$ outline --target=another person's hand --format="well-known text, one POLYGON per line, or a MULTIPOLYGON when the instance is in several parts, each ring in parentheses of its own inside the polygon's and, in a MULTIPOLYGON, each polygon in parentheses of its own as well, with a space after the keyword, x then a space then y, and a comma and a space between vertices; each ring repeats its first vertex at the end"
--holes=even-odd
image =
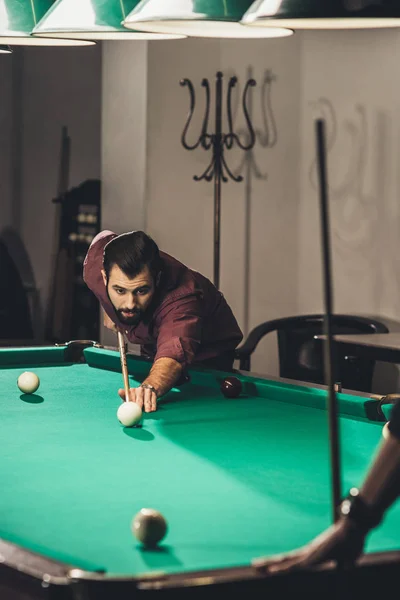
POLYGON ((269 573, 281 573, 311 567, 332 561, 345 565, 354 563, 363 551, 365 540, 365 533, 361 530, 348 519, 342 518, 336 523, 305 546, 292 552, 283 555, 261 558, 253 561, 253 566, 269 573))
POLYGON ((108 313, 104 312, 103 315, 104 316, 103 323, 106 328, 109 329, 115 333, 119 332, 115 324, 110 318, 107 314, 108 313))
MULTIPOLYGON (((130 396, 129 401, 136 402, 144 412, 155 412, 157 409, 157 396, 151 389, 147 389, 142 387, 138 387, 129 389, 130 396)), ((119 388, 118 393, 121 399, 125 400, 125 390, 119 388)))

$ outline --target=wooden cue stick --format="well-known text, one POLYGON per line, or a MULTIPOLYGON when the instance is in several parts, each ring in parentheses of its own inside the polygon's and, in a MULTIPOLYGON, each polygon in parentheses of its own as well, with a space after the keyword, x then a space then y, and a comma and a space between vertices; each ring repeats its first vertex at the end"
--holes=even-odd
POLYGON ((339 434, 338 411, 333 358, 332 317, 333 313, 331 259, 329 227, 328 185, 327 180, 325 134, 325 122, 321 119, 316 119, 316 135, 318 170, 320 189, 321 238, 323 254, 323 267, 325 314, 325 323, 324 358, 325 382, 328 387, 328 413, 330 444, 331 477, 332 485, 332 513, 334 523, 338 518, 338 509, 342 499, 341 494, 340 451, 339 434))
POLYGON ((120 357, 124 384, 125 396, 125 402, 129 402, 129 381, 127 364, 126 357, 125 342, 123 333, 120 331, 118 331, 118 338, 120 357))

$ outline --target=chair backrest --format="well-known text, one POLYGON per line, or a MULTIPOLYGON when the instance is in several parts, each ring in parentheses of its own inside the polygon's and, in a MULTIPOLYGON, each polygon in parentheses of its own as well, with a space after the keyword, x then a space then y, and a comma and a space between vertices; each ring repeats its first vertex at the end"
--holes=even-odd
MULTIPOLYGON (((324 359, 323 342, 314 338, 324 333, 324 315, 302 315, 285 319, 280 319, 277 327, 280 373, 281 377, 322 384, 325 380, 324 371, 324 359)), ((341 351, 339 346, 334 345, 334 356, 336 369, 335 378, 345 388, 367 392, 371 391, 375 361, 357 356, 351 356, 341 351)), ((384 324, 372 319, 350 315, 332 315, 332 334, 387 333, 388 329, 384 324)))

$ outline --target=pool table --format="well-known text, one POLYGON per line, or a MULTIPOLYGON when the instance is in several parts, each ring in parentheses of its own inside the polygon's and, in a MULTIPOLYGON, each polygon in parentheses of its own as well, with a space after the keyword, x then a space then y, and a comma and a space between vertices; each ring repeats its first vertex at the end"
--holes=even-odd
MULTIPOLYGON (((283 598, 302 590, 310 598, 330 598, 344 582, 364 598, 376 596, 382 582, 396 581, 400 570, 400 506, 393 506, 382 525, 369 537, 366 553, 355 568, 344 574, 331 566, 283 576, 267 576, 251 564, 254 559, 299 548, 331 524, 331 496, 326 387, 238 372, 244 390, 238 398, 224 398, 219 386, 226 373, 199 368, 190 370, 190 380, 160 399, 158 411, 144 416, 139 427, 124 428, 115 417, 121 401, 116 392, 123 385, 118 351, 85 341, 49 347, 0 348, 0 599, 50 598, 81 599, 155 597, 204 597, 214 591, 225 594, 237 591, 258 597, 283 598), (142 507, 159 509, 169 523, 166 537, 156 549, 144 549, 131 533, 131 520, 142 507), (35 394, 23 395, 15 384, 20 373, 27 370, 36 372, 42 383, 35 394)), ((382 413, 377 410, 377 402, 367 395, 343 391, 339 395, 343 493, 360 484, 382 436, 382 413)), ((128 352, 127 362, 132 387, 143 381, 152 364, 128 352)))

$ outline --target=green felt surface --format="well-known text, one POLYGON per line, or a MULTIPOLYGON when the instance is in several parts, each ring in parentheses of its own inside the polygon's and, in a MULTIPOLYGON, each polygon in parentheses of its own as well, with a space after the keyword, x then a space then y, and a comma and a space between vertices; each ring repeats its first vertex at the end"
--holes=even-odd
MULTIPOLYGON (((193 376, 194 382, 167 394, 156 413, 144 417, 142 428, 123 428, 115 418, 120 401, 116 392, 122 380, 118 367, 118 354, 99 350, 85 351, 92 365, 100 360, 102 368, 86 364, 38 366, 37 355, 28 363, 0 369, 0 444, 2 456, 0 463, 0 537, 46 555, 86 569, 103 568, 112 573, 137 575, 150 570, 172 572, 246 565, 255 557, 288 551, 307 542, 330 524, 331 508, 327 417, 324 391, 245 378, 246 389, 255 392, 236 399, 225 399, 219 392, 215 374, 198 373, 193 376), (132 518, 143 506, 159 509, 168 520, 169 530, 160 551, 144 551, 129 531, 132 518), (22 396, 15 383, 22 370, 35 370, 42 382, 35 396, 22 396)), ((382 423, 368 422, 360 416, 365 399, 341 395, 341 410, 347 412, 340 418, 344 491, 361 482, 381 437, 382 423)), ((400 545, 400 509, 395 506, 379 529, 369 537, 369 551, 398 549, 400 545)), ((131 362, 131 368, 141 380, 149 364, 131 362)))

